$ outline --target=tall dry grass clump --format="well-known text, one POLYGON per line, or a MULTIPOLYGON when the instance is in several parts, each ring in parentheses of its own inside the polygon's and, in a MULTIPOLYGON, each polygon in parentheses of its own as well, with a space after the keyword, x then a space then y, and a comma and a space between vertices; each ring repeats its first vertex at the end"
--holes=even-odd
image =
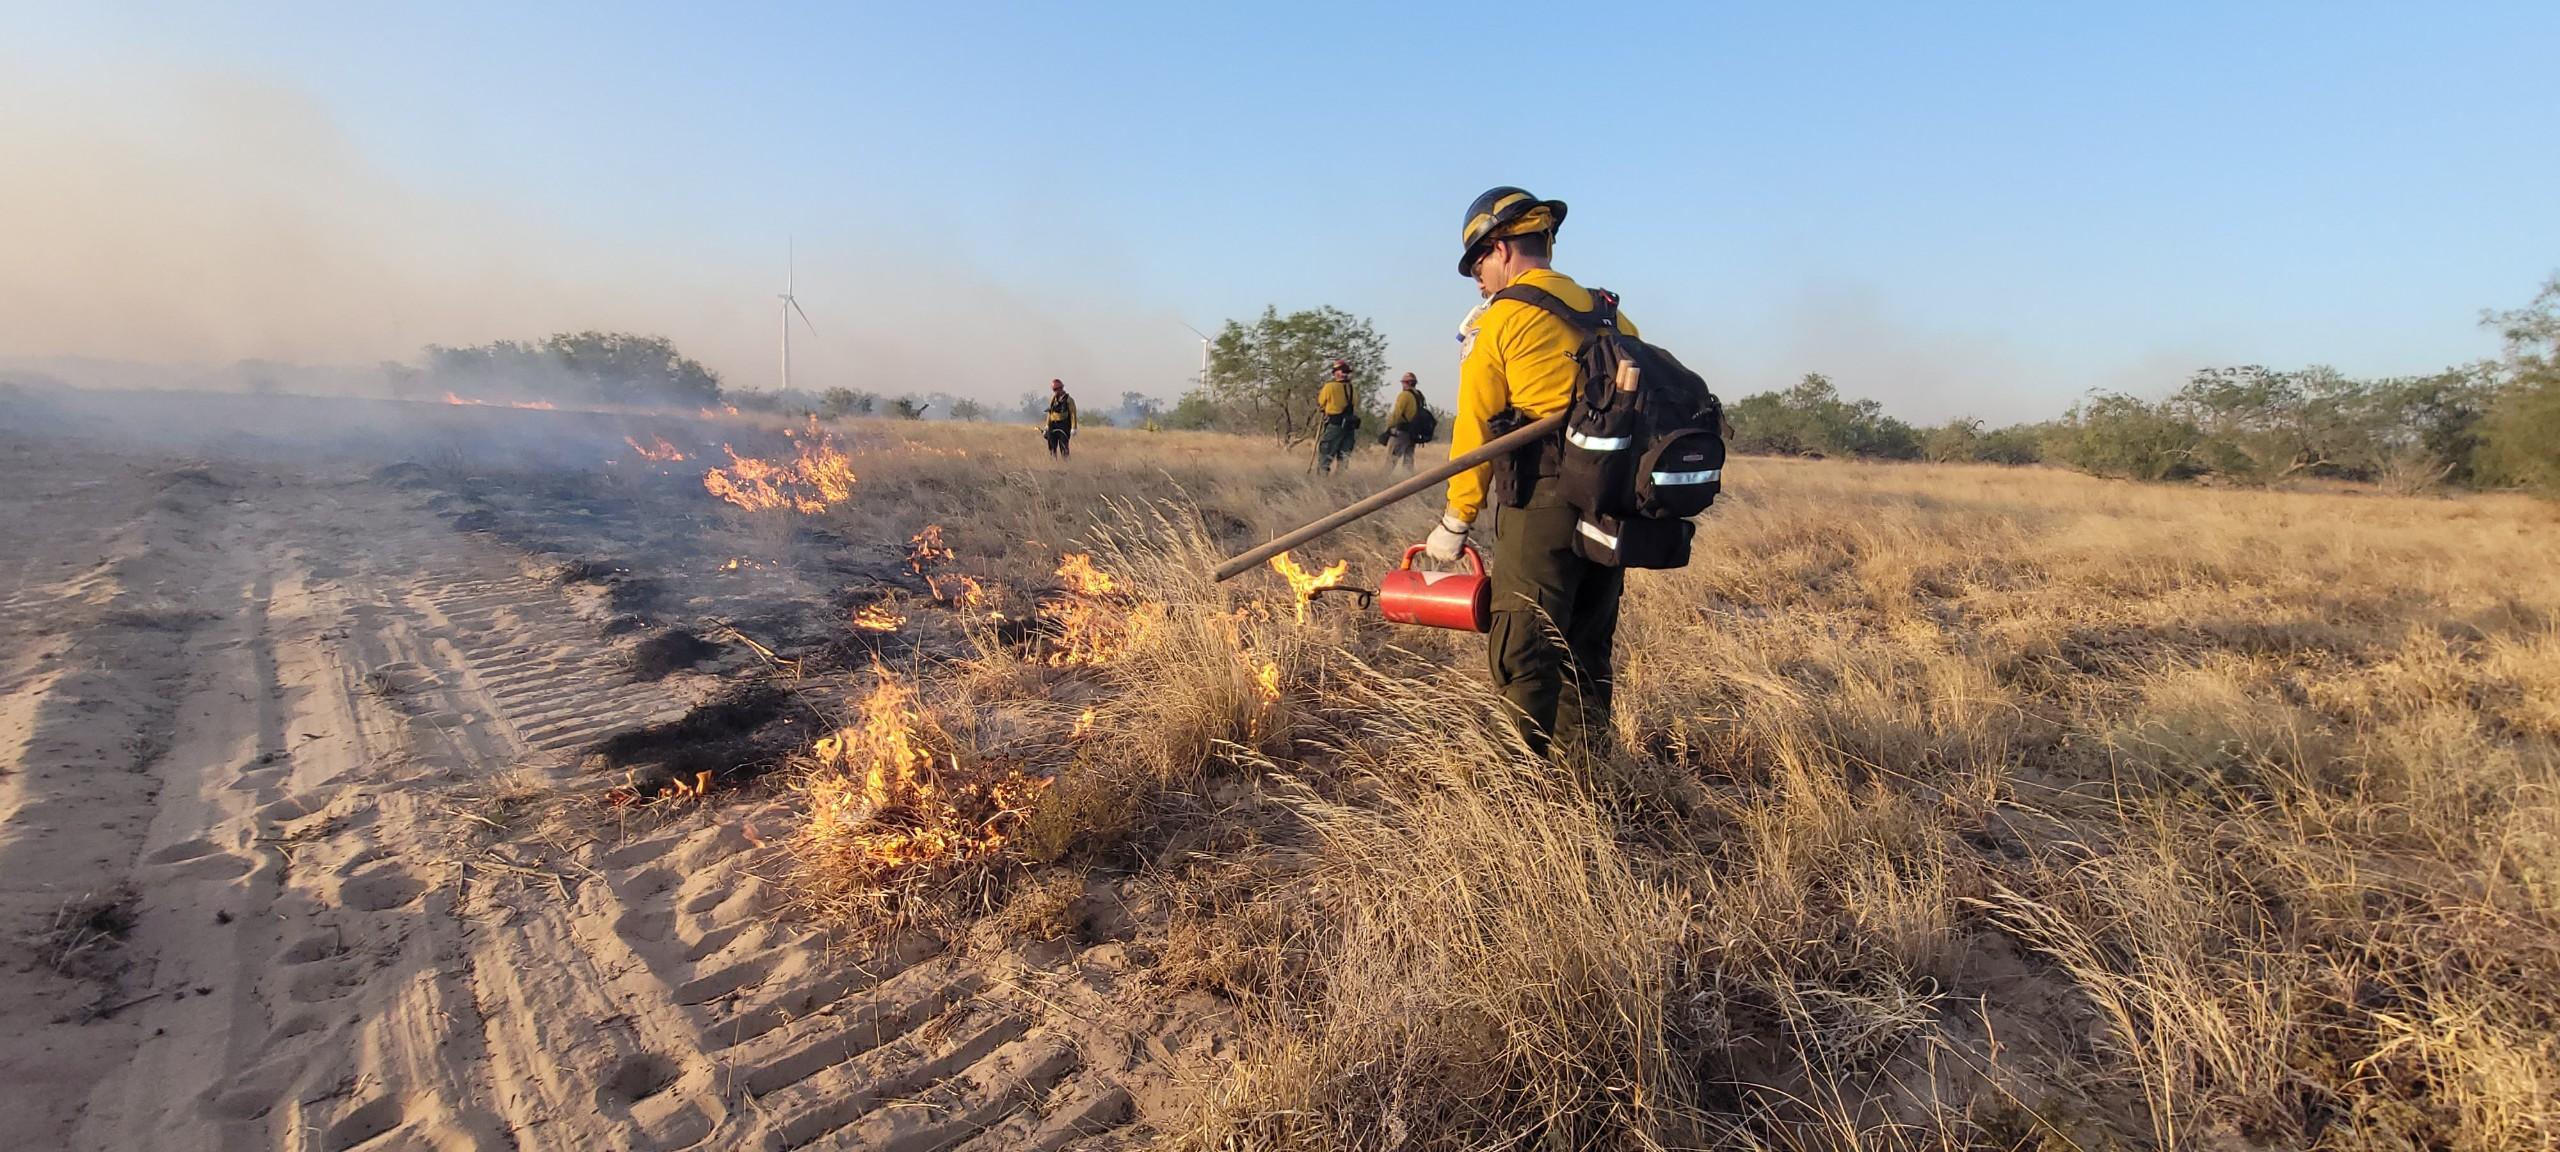
POLYGON ((1782 1034, 1822 1036, 1783 1009, 1800 992, 1847 998, 1850 1036, 1899 1037, 1855 1060, 1793 1042, 1779 1066, 1737 1069, 1737 1106, 1810 1146, 1841 1147, 1849 1132, 1972 1146, 2018 1131, 2074 1140, 2137 1139, 2157 1145, 2548 1147, 2560 1139, 2560 920, 2548 895, 2560 766, 2548 704, 2560 667, 2549 659, 2560 602, 2550 510, 2521 502, 2157 489, 1998 469, 1848 467, 1749 461, 1760 482, 1709 521, 1716 555, 1696 570, 1638 583, 1623 724, 1633 744, 1704 774, 1732 830, 1698 876, 1728 1026, 1780 1019, 1782 1034), (1846 1082, 1869 1098, 1809 1107, 1805 1086, 1846 1082))
POLYGON ((1646 878, 1617 842, 1615 828, 1581 774, 1530 760, 1485 693, 1353 667, 1338 680, 1339 707, 1359 719, 1325 781, 1292 788, 1286 802, 1318 842, 1305 874, 1306 893, 1325 913, 1308 942, 1309 968, 1260 1007, 1261 1032, 1236 1075, 1220 1086, 1192 1140, 1201 1146, 1299 1148, 1683 1146, 1699 1133, 1688 1074, 1667 1035, 1673 961, 1686 913, 1676 892, 1646 878))

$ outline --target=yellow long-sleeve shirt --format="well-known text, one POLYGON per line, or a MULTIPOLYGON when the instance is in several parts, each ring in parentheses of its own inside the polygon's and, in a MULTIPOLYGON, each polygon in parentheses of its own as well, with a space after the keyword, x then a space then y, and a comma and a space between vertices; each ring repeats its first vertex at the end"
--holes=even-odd
MULTIPOLYGON (((1581 334, 1554 314, 1521 301, 1495 300, 1484 308, 1461 365, 1456 413, 1450 425, 1452 459, 1484 444, 1486 419, 1506 408, 1516 408, 1534 419, 1558 413, 1569 405, 1579 370, 1572 358, 1581 345, 1581 334)), ((1448 484, 1447 515, 1472 524, 1485 503, 1492 465, 1486 464, 1454 476, 1448 484)), ((1549 269, 1530 269, 1511 282, 1543 289, 1574 310, 1588 310, 1593 302, 1589 292, 1568 277, 1549 269)), ((1636 326, 1621 314, 1618 329, 1629 336, 1639 335, 1636 326)))
POLYGON ((1325 416, 1336 416, 1348 410, 1352 403, 1350 386, 1342 381, 1329 379, 1323 385, 1318 398, 1319 407, 1325 416))
POLYGON ((1391 429, 1400 427, 1414 418, 1418 410, 1418 391, 1410 389, 1400 389, 1386 421, 1386 426, 1391 429))

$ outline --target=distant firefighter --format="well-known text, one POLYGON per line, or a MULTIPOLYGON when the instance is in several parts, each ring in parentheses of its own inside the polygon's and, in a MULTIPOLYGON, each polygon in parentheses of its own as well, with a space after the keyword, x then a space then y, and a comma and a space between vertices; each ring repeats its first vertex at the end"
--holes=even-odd
POLYGON ((1053 379, 1051 383, 1051 395, 1046 411, 1044 425, 1044 435, 1050 456, 1064 459, 1070 456, 1071 440, 1078 427, 1077 409, 1075 402, 1065 389, 1062 380, 1053 379))
POLYGON ((1351 385, 1351 369, 1347 361, 1336 359, 1332 364, 1328 379, 1319 393, 1318 404, 1323 420, 1318 439, 1317 472, 1330 473, 1338 463, 1346 463, 1353 448, 1359 421, 1351 385))
POLYGON ((1417 375, 1407 371, 1401 378, 1401 387, 1387 418, 1387 426, 1379 441, 1388 448, 1390 471, 1399 468, 1409 472, 1415 469, 1414 450, 1417 445, 1428 442, 1436 432, 1437 419, 1419 393, 1417 375))

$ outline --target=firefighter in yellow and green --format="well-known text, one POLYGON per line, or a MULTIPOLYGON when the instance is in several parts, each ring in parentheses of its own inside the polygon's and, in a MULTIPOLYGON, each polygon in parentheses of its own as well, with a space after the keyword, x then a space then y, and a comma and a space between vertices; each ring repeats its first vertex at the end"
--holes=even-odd
POLYGON ((1382 440, 1388 450, 1390 472, 1400 468, 1406 472, 1414 471, 1414 450, 1422 438, 1417 434, 1416 422, 1424 410, 1418 388, 1418 379, 1415 373, 1408 371, 1402 375, 1399 390, 1387 418, 1382 440))
POLYGON ((1337 359, 1332 362, 1328 379, 1321 388, 1317 402, 1322 417, 1317 446, 1317 471, 1321 474, 1330 472, 1339 464, 1346 464, 1353 448, 1358 422, 1355 398, 1351 384, 1351 369, 1348 361, 1337 359))
POLYGON ((1051 383, 1051 397, 1046 409, 1043 430, 1049 453, 1052 457, 1069 458, 1072 438, 1078 429, 1078 420, 1075 402, 1065 389, 1062 380, 1053 379, 1051 383))
MULTIPOLYGON (((1583 749, 1605 741, 1609 729, 1613 648, 1624 570, 1588 561, 1573 546, 1578 513, 1564 501, 1555 480, 1562 457, 1561 434, 1516 453, 1503 469, 1487 464, 1454 476, 1448 484, 1445 513, 1425 548, 1436 562, 1458 561, 1476 528, 1491 509, 1492 622, 1488 642, 1492 678, 1532 751, 1583 749)), ((1487 300, 1460 337, 1464 346, 1457 404, 1450 431, 1452 458, 1511 428, 1566 410, 1580 375, 1575 359, 1582 337, 1560 317, 1521 300, 1487 300)), ((1550 266, 1552 247, 1567 206, 1512 187, 1497 187, 1479 196, 1466 212, 1460 273, 1475 279, 1485 298, 1517 283, 1542 289, 1578 312, 1594 306, 1590 292, 1550 266)), ((1618 329, 1635 337, 1636 325, 1620 315, 1618 329)))

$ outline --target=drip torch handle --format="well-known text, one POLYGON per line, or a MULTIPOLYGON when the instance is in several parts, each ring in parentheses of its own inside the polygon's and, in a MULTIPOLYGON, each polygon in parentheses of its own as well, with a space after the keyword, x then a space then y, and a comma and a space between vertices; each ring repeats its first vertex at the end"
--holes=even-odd
POLYGON ((1328 534, 1479 465, 1527 445, 1555 432, 1564 422, 1565 414, 1560 412, 1532 422, 1439 465, 1224 561, 1215 571, 1215 579, 1222 582, 1262 565, 1272 556, 1328 534))
MULTIPOLYGON (((1462 546, 1463 554, 1473 573, 1478 576, 1483 576, 1486 572, 1482 556, 1473 544, 1469 543, 1462 546)), ((1414 567, 1415 559, 1427 550, 1427 545, 1417 544, 1410 546, 1406 549, 1398 566, 1399 569, 1410 569, 1414 567)))

